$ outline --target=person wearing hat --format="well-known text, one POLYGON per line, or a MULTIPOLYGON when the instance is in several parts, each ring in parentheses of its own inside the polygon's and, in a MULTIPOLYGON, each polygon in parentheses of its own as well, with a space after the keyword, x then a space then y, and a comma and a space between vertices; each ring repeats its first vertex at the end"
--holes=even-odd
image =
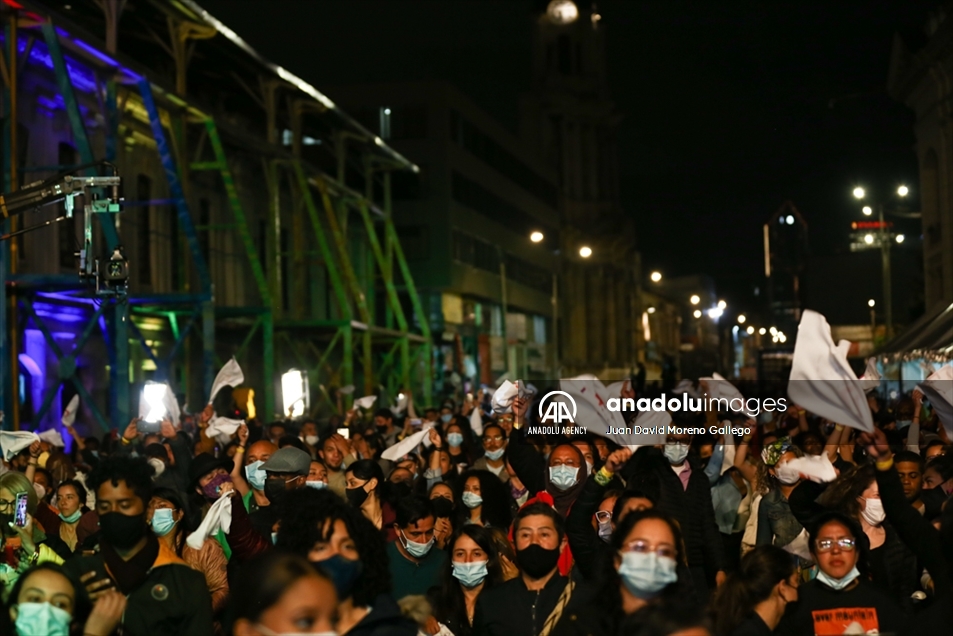
POLYGON ((220 531, 215 535, 230 561, 233 557, 239 561, 243 561, 267 549, 272 544, 255 529, 241 500, 241 495, 235 487, 230 475, 231 461, 227 458, 216 458, 208 453, 201 453, 194 458, 189 470, 189 486, 199 497, 193 499, 194 509, 201 509, 203 518, 211 505, 222 496, 233 496, 232 520, 228 535, 220 531))
POLYGON ((278 509, 282 500, 287 492, 306 487, 307 476, 310 470, 311 458, 308 453, 293 446, 287 446, 276 451, 261 467, 266 473, 264 492, 271 505, 260 508, 250 515, 252 525, 262 536, 269 537, 275 532, 278 519, 278 509))

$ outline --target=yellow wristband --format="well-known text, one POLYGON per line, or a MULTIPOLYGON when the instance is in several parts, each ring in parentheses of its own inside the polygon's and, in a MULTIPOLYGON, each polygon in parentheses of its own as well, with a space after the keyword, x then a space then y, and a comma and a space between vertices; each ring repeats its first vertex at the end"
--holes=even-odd
POLYGON ((121 439, 121 443, 124 445, 128 445, 132 442, 123 436, 121 439))
POLYGON ((594 477, 596 482, 601 486, 605 486, 612 480, 614 473, 610 471, 603 465, 596 473, 594 477))
POLYGON ((881 471, 885 471, 890 469, 894 463, 893 455, 887 458, 888 459, 877 461, 875 464, 877 469, 881 471))

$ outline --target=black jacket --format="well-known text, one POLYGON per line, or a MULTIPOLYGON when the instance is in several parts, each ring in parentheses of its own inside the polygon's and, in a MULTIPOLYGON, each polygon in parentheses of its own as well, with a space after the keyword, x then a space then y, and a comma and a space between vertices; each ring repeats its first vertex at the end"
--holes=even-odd
POLYGON ((798 601, 791 615, 785 615, 777 633, 793 636, 801 636, 818 633, 826 634, 843 633, 849 623, 859 623, 864 631, 851 633, 879 633, 872 630, 890 634, 906 633, 907 618, 892 599, 861 577, 855 587, 847 590, 837 591, 816 580, 801 584, 798 591, 798 601))
MULTIPOLYGON (((213 634, 211 598, 203 575, 187 565, 164 547, 160 547, 160 552, 144 583, 127 596, 127 605, 121 621, 118 633, 128 636, 149 636, 157 634, 213 634)), ((108 574, 103 558, 99 553, 89 556, 73 557, 64 564, 64 569, 77 579, 89 572, 96 571, 93 580, 99 580, 108 574)))
POLYGON ((416 636, 418 631, 417 625, 411 620, 403 616, 396 602, 387 594, 382 594, 374 600, 371 611, 360 622, 347 632, 348 636, 416 636))
POLYGON ((659 450, 653 447, 642 447, 635 453, 641 457, 633 457, 623 470, 626 474, 627 489, 641 490, 657 501, 655 509, 672 517, 678 521, 684 538, 689 567, 703 567, 709 577, 725 567, 722 539, 715 521, 709 481, 702 468, 690 458, 692 472, 690 476, 687 489, 683 489, 681 480, 659 450))
MULTIPOLYGON (((473 631, 474 636, 534 636, 539 634, 568 582, 566 577, 559 576, 558 572, 547 583, 543 590, 531 591, 527 589, 521 576, 513 579, 479 595, 475 609, 473 631)), ((570 601, 564 611, 564 617, 586 603, 591 597, 591 589, 577 583, 570 601)))
POLYGON ((592 580, 599 570, 611 548, 592 527, 591 520, 603 498, 608 487, 599 485, 591 475, 567 516, 565 528, 575 567, 588 580, 592 580))

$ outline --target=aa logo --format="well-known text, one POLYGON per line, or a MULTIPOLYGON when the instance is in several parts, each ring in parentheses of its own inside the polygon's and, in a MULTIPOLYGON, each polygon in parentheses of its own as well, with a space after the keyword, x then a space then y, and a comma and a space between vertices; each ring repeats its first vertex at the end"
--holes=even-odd
POLYGON ((550 423, 559 425, 565 422, 573 423, 577 414, 577 407, 574 398, 565 391, 552 391, 543 396, 539 404, 539 415, 541 423, 550 423), (552 397, 560 395, 568 399, 568 403, 562 400, 556 400, 552 397))

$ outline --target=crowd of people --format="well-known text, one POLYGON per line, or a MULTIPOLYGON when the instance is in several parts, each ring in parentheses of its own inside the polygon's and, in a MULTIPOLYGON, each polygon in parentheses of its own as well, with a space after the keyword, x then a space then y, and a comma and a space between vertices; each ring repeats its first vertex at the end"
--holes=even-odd
MULTIPOLYGON (((223 410, 242 422, 233 433, 208 432, 218 407, 161 421, 157 432, 137 421, 97 439, 68 426, 69 445, 47 437, 5 454, 0 474, 0 584, 5 611, 0 612, 0 634, 37 635, 181 634, 405 636, 732 635, 949 634, 953 629, 953 506, 946 505, 953 488, 953 453, 944 427, 918 391, 886 401, 870 394, 874 430, 863 434, 797 407, 756 420, 728 413, 743 435, 689 435, 672 428, 662 444, 631 449, 594 434, 573 437, 527 436, 539 396, 517 396, 507 409, 494 408, 488 392, 416 412, 412 400, 400 408, 354 409, 325 418, 259 422, 232 400, 223 410), (834 479, 818 479, 795 460, 808 456, 833 466, 834 479), (27 513, 16 519, 23 498, 27 513)), ((707 429, 725 413, 672 413, 673 426, 707 429)), ((620 397, 637 397, 627 383, 620 397)))

